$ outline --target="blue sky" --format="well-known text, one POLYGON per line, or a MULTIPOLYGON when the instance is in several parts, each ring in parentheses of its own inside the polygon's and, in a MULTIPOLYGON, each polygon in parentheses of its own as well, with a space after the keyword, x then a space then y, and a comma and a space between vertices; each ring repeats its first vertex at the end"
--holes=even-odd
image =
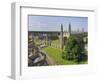
POLYGON ((70 16, 39 16, 32 15, 28 16, 28 22, 29 24, 28 25, 29 31, 60 31, 61 27, 61 24, 63 24, 63 28, 66 32, 66 29, 68 32, 68 28, 69 22, 71 25, 71 29, 74 30, 78 30, 76 29, 82 30, 83 27, 85 32, 86 30, 87 32, 88 24, 88 18, 86 17, 78 17, 72 16, 74 17, 70 16))

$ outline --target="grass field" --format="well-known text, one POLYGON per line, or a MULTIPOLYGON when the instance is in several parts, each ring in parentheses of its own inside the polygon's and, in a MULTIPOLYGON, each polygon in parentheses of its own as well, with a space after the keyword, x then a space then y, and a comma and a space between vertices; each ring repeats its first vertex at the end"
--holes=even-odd
MULTIPOLYGON (((51 46, 46 47, 42 48, 43 51, 47 53, 50 58, 52 58, 53 61, 54 59, 54 63, 55 61, 57 65, 68 65, 79 64, 74 61, 71 61, 63 59, 62 57, 63 53, 62 55, 62 49, 61 51, 60 47, 59 43, 60 45, 60 40, 56 39, 58 40, 53 40, 51 44, 51 46)), ((36 39, 34 41, 36 45, 39 45, 44 43, 46 41, 42 40, 36 39)), ((87 61, 81 61, 80 64, 87 64, 87 61)), ((64 45, 64 47, 65 47, 65 46, 64 45)))
POLYGON ((50 45, 49 47, 43 48, 43 52, 44 50, 55 62, 56 60, 56 64, 59 65, 66 65, 69 64, 67 65, 72 64, 78 64, 76 62, 72 61, 64 60, 62 57, 62 51, 61 50, 56 48, 52 48, 50 45))

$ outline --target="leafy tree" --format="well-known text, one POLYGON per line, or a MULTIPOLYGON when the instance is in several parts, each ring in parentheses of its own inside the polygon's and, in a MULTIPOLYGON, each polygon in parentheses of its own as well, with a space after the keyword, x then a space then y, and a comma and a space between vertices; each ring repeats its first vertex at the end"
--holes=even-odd
POLYGON ((84 46, 83 39, 80 38, 80 39, 74 36, 70 36, 67 41, 65 47, 63 54, 63 58, 68 60, 72 60, 78 62, 79 63, 82 59, 82 55, 84 51, 84 46))
POLYGON ((87 31, 86 33, 85 31, 83 34, 83 37, 87 37, 88 35, 87 31))
POLYGON ((56 36, 53 36, 49 38, 52 40, 56 40, 60 37, 56 36))

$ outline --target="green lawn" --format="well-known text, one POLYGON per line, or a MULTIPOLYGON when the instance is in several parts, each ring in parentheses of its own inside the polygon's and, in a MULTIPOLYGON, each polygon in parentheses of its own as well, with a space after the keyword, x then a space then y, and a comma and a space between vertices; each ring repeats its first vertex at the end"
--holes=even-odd
POLYGON ((49 46, 50 47, 43 48, 43 52, 44 51, 54 60, 55 60, 57 65, 62 65, 73 64, 77 64, 73 61, 64 60, 62 57, 62 51, 60 49, 54 48, 53 48, 49 46))

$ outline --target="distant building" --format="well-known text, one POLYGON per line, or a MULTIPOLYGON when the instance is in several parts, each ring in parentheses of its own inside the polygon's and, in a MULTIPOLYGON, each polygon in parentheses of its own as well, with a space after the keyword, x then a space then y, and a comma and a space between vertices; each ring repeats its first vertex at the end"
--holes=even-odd
POLYGON ((68 28, 69 32, 68 30, 70 36, 71 34, 71 24, 69 22, 69 28, 68 26, 69 30, 68 28))
POLYGON ((63 49, 64 43, 63 32, 63 25, 61 23, 61 31, 60 36, 60 40, 61 44, 60 42, 61 46, 60 44, 61 48, 62 49, 63 49))
POLYGON ((84 32, 84 28, 83 27, 81 31, 80 32, 79 27, 77 31, 72 31, 71 27, 71 23, 69 23, 68 27, 68 31, 64 31, 63 28, 63 24, 61 24, 61 30, 59 31, 29 31, 28 33, 28 37, 31 38, 37 37, 42 40, 45 40, 46 42, 46 43, 50 41, 51 43, 51 38, 54 37, 59 37, 60 41, 60 46, 62 50, 64 46, 64 39, 65 37, 68 38, 72 35, 72 36, 76 36, 80 37, 83 32, 84 32))

